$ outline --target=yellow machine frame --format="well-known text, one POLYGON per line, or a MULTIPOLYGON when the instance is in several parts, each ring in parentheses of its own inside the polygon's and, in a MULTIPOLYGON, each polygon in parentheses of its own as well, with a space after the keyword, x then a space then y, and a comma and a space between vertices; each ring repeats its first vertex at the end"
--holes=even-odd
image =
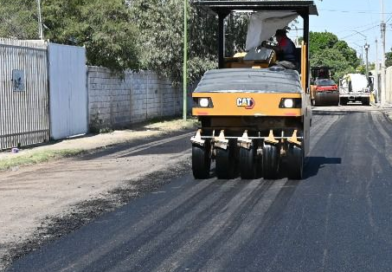
POLYGON ((193 145, 192 161, 193 173, 196 178, 204 178, 209 176, 209 159, 216 159, 216 173, 219 178, 229 178, 233 176, 236 163, 240 165, 241 178, 253 178, 257 176, 257 165, 262 161, 263 174, 264 178, 274 178, 278 176, 280 157, 288 155, 289 161, 289 178, 302 178, 304 157, 309 151, 310 127, 312 118, 309 87, 308 43, 309 23, 309 14, 317 14, 317 10, 312 1, 229 1, 201 1, 197 1, 197 5, 208 8, 217 13, 219 18, 219 68, 225 68, 266 69, 277 60, 274 53, 266 61, 244 61, 244 53, 228 58, 224 56, 224 18, 233 10, 243 9, 250 10, 294 10, 304 18, 304 41, 301 46, 301 64, 300 71, 301 75, 300 84, 303 92, 217 92, 213 90, 193 92, 192 96, 195 104, 192 110, 192 115, 199 117, 201 125, 196 134, 191 140, 193 145), (284 99, 300 99, 301 107, 285 108, 280 106, 284 99), (251 107, 241 107, 241 98, 255 101, 251 107), (199 100, 206 98, 212 103, 205 107, 198 105, 199 100))

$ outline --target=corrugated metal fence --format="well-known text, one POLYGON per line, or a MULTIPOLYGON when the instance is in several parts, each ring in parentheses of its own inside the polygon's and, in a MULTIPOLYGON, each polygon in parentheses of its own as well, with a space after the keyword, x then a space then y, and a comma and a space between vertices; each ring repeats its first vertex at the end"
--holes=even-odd
POLYGON ((47 46, 45 43, 0 39, 0 149, 8 148, 20 145, 31 145, 49 140, 50 131, 49 126, 49 103, 48 80, 47 46))

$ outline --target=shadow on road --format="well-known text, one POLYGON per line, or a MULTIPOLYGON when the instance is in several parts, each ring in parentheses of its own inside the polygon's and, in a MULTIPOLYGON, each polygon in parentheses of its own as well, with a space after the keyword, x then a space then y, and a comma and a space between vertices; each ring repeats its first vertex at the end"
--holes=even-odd
POLYGON ((367 113, 370 111, 352 110, 337 110, 339 111, 333 110, 321 110, 313 109, 312 113, 314 114, 312 115, 329 116, 342 116, 352 114, 363 113, 367 113))
POLYGON ((93 160, 103 158, 109 156, 120 158, 125 158, 133 156, 142 155, 165 154, 169 154, 178 153, 182 152, 190 147, 190 143, 189 138, 175 140, 168 144, 157 145, 153 147, 145 147, 138 149, 141 146, 147 145, 150 143, 169 139, 172 137, 181 136, 182 134, 189 133, 191 130, 183 130, 159 136, 155 136, 149 137, 142 139, 138 139, 131 142, 117 144, 103 148, 99 150, 93 151, 92 153, 79 157, 79 159, 84 161, 89 160, 93 160))
POLYGON ((317 157, 307 157, 306 163, 305 164, 304 179, 317 175, 319 170, 320 169, 324 167, 329 164, 339 164, 343 163, 341 158, 337 158, 317 157))

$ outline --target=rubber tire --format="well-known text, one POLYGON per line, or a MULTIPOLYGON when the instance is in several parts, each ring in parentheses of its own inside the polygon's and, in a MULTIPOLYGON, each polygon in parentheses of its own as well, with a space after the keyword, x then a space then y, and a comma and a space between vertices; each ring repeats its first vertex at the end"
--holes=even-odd
POLYGON ((254 146, 249 149, 244 148, 240 148, 239 153, 239 165, 240 175, 242 179, 252 179, 256 178, 257 165, 256 148, 255 149, 254 146))
POLYGON ((361 98, 362 105, 364 105, 369 106, 370 104, 370 99, 368 98, 363 98, 362 100, 361 98))
POLYGON ((206 140, 206 143, 204 147, 196 145, 192 145, 192 169, 193 175, 195 179, 205 179, 209 178, 210 174, 211 162, 211 158, 210 153, 211 149, 210 142, 206 140))
POLYGON ((333 105, 334 106, 339 106, 340 101, 339 96, 340 95, 337 95, 336 100, 335 104, 334 102, 333 105))
POLYGON ((293 144, 289 144, 287 154, 287 166, 288 178, 294 180, 299 180, 303 178, 304 158, 304 154, 303 149, 293 144))
POLYGON ((277 146, 269 144, 264 144, 263 149, 262 167, 263 175, 264 179, 276 179, 278 175, 279 165, 279 151, 277 146))
POLYGON ((317 95, 316 93, 314 100, 314 102, 313 106, 320 106, 320 100, 318 96, 317 95))
POLYGON ((218 148, 216 150, 216 175, 218 179, 230 179, 234 177, 236 172, 236 168, 235 150, 236 146, 232 144, 230 144, 226 150, 218 148))
POLYGON ((340 105, 347 105, 348 102, 347 99, 344 98, 340 98, 340 105))

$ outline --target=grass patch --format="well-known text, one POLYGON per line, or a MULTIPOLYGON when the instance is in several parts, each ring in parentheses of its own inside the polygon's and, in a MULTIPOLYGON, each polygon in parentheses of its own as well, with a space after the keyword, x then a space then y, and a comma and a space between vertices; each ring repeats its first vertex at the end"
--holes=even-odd
MULTIPOLYGON (((92 148, 87 148, 87 150, 82 149, 72 148, 72 143, 70 149, 51 149, 51 146, 47 149, 39 151, 30 150, 21 152, 0 160, 0 171, 11 169, 20 166, 32 165, 50 161, 51 160, 74 156, 81 154, 89 150, 94 150, 106 146, 114 145, 142 138, 168 134, 174 131, 196 128, 198 124, 197 118, 189 117, 186 121, 179 119, 167 119, 169 120, 157 119, 149 122, 142 125, 135 130, 137 133, 132 133, 132 138, 119 138, 117 142, 110 143, 103 141, 102 145, 98 145, 92 148), (146 130, 152 130, 154 133, 147 134, 146 130)), ((114 131, 110 129, 103 129, 98 132, 101 134, 109 134, 114 131)), ((117 139, 115 135, 113 139, 117 139)))
POLYGON ((198 121, 196 118, 189 118, 185 121, 181 119, 171 120, 161 120, 156 122, 152 122, 144 127, 147 129, 155 129, 168 130, 189 129, 197 127, 198 121))
POLYGON ((0 171, 10 169, 14 167, 20 166, 31 165, 49 161, 50 160, 63 158, 78 155, 84 152, 82 149, 66 149, 62 150, 50 150, 28 153, 30 154, 24 154, 16 155, 15 157, 6 159, 0 160, 0 171))

